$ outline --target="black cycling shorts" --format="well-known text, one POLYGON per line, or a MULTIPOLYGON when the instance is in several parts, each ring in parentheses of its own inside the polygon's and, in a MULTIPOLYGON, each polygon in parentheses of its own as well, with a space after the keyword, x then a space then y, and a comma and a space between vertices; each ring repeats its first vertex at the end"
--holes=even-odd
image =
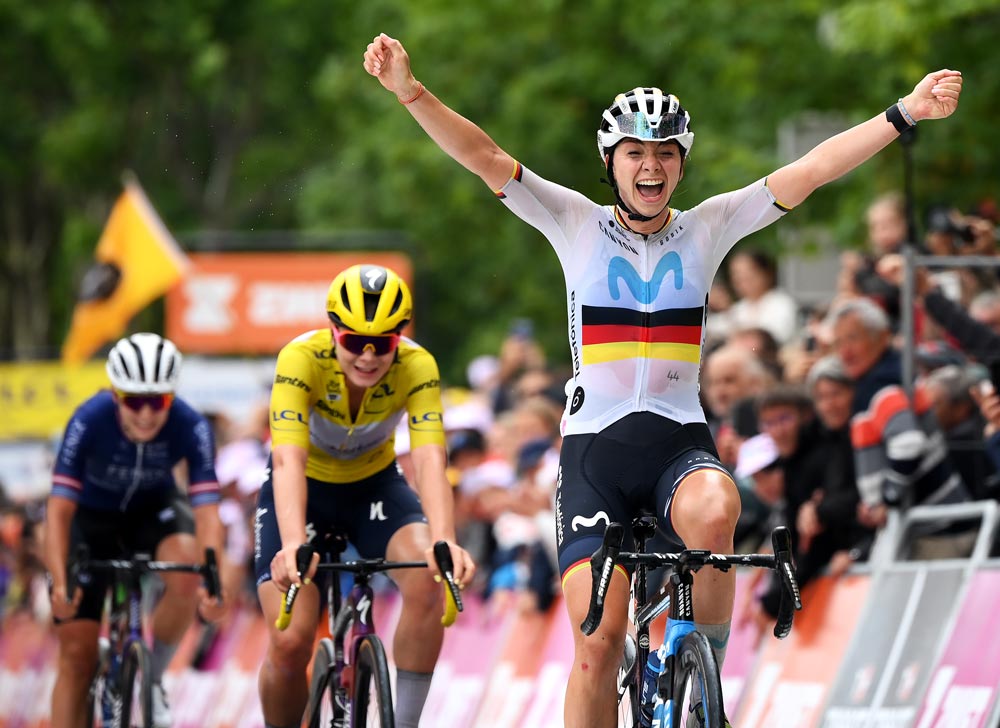
POLYGON ((599 433, 566 436, 562 443, 556 499, 556 523, 560 573, 564 575, 571 566, 589 558, 601 545, 605 528, 610 521, 624 524, 626 533, 622 550, 634 550, 630 523, 644 509, 657 515, 657 526, 672 547, 683 547, 671 524, 670 508, 674 491, 686 475, 697 470, 708 468, 729 472, 720 461, 707 425, 698 423, 684 425, 650 412, 630 413, 599 433))
MULTIPOLYGON (((363 558, 384 558, 389 540, 403 526, 416 522, 426 522, 419 498, 404 478, 395 461, 390 466, 363 480, 350 483, 332 483, 307 478, 306 532, 310 542, 332 533, 344 533, 363 558)), ((270 566, 273 558, 281 549, 281 538, 275 513, 272 474, 272 467, 269 462, 267 479, 260 490, 254 525, 254 560, 257 586, 271 579, 270 566)))
MULTIPOLYGON (((159 500, 127 511, 100 511, 78 506, 71 525, 69 555, 71 559, 79 543, 88 545, 90 559, 128 559, 140 553, 155 557, 156 550, 161 541, 176 533, 194 534, 194 518, 187 496, 179 491, 166 491, 159 500)), ((112 576, 106 573, 92 573, 86 584, 81 584, 83 596, 75 618, 101 621, 106 595, 112 576)))

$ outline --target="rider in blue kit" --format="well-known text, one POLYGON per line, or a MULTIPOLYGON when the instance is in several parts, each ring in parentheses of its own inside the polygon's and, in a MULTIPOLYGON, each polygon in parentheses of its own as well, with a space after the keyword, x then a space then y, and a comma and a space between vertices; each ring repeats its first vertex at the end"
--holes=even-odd
MULTIPOLYGON (((54 469, 52 491, 47 503, 44 551, 51 582, 51 602, 60 652, 52 701, 52 728, 83 728, 86 692, 97 664, 98 639, 107 581, 95 575, 87 585, 67 595, 66 564, 77 544, 86 543, 93 558, 127 558, 140 551, 162 560, 195 563, 209 545, 221 553, 223 528, 218 515, 219 489, 214 470, 214 441, 208 420, 173 394, 183 358, 171 342, 153 333, 139 333, 120 340, 111 350, 106 368, 113 388, 99 392, 77 408, 66 428, 54 469), (187 464, 186 494, 179 489, 174 470, 183 461, 187 464)), ((154 723, 158 728, 170 726, 170 717, 161 683, 164 670, 198 608, 199 576, 177 573, 163 575, 165 590, 152 616, 153 645, 154 723)), ((202 616, 213 619, 221 615, 221 603, 202 595, 202 616)))

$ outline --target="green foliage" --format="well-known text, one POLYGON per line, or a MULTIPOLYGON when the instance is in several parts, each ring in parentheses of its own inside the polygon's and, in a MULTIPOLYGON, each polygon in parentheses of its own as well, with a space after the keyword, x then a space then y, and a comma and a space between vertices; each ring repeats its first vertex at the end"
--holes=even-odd
MULTIPOLYGON (((0 309, 0 353, 26 354, 56 348, 66 332, 76 280, 86 266, 124 169, 133 169, 174 234, 200 229, 337 231, 402 230, 414 242, 418 281, 418 337, 439 355, 446 375, 456 381, 469 357, 496 349, 513 317, 531 317, 550 356, 566 359, 564 286, 557 262, 541 235, 509 214, 484 185, 439 151, 407 114, 360 66, 365 45, 381 30, 404 41, 418 78, 445 102, 483 127, 502 147, 541 175, 610 204, 595 143, 596 120, 616 93, 638 85, 653 84, 677 94, 691 113, 698 141, 673 204, 687 208, 714 194, 746 184, 778 167, 777 128, 805 112, 835 113, 855 124, 879 112, 933 68, 960 67, 967 85, 958 114, 946 122, 921 125, 915 154, 918 203, 942 200, 965 206, 986 195, 998 160, 992 132, 993 100, 1000 95, 1000 66, 990 61, 1000 29, 1000 10, 994 0, 862 0, 751 4, 729 0, 708 3, 539 0, 517 8, 506 1, 298 0, 183 0, 109 4, 90 0, 50 0, 41 8, 0 0, 0 190, 6 209, 0 272, 4 283, 30 274, 23 250, 37 254, 34 290, 49 290, 44 326, 28 326, 30 301, 4 284, 0 309)), ((901 184, 901 152, 896 144, 850 176, 822 190, 781 226, 828 229, 844 247, 862 241, 861 212, 873 195, 901 184)), ((745 243, 779 249, 784 239, 767 229, 745 243)))

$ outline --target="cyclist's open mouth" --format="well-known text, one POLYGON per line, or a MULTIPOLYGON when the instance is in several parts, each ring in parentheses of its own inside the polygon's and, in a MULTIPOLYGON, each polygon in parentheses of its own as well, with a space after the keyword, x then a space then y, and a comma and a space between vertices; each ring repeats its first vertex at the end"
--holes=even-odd
POLYGON ((664 189, 665 184, 661 181, 642 180, 636 183, 636 189, 641 199, 648 201, 655 201, 660 197, 664 189))

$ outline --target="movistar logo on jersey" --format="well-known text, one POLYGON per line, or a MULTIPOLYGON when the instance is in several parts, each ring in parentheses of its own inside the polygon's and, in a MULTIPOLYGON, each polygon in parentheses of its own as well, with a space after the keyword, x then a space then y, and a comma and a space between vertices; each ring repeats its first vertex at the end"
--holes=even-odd
POLYGON ((619 281, 623 281, 635 299, 642 304, 648 304, 655 300, 662 284, 668 272, 673 272, 674 288, 679 291, 683 286, 683 267, 681 259, 678 253, 671 251, 658 262, 649 281, 644 280, 630 263, 622 257, 615 257, 609 262, 608 275, 609 291, 613 300, 619 300, 621 296, 620 285, 619 281))

